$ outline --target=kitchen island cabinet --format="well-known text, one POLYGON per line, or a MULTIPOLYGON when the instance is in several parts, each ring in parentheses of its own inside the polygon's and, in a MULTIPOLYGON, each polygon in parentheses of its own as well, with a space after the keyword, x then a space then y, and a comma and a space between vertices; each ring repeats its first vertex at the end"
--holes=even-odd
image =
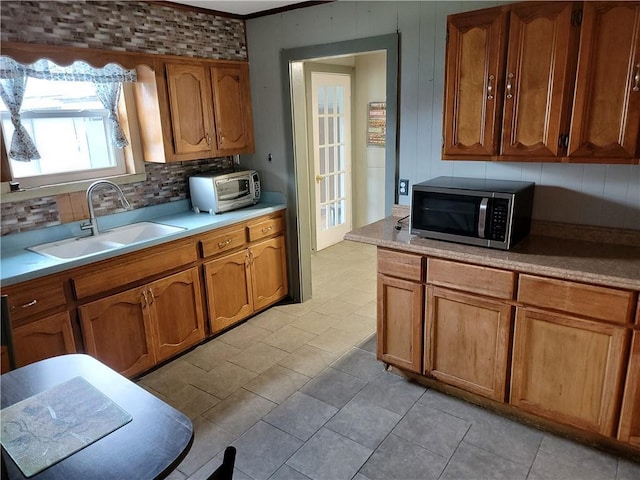
POLYGON ((624 393, 618 435, 619 440, 640 448, 640 330, 633 331, 633 337, 624 393))
POLYGON ((505 401, 508 372, 510 344, 513 320, 513 307, 510 301, 513 295, 516 274, 510 272, 429 258, 427 270, 427 313, 425 325, 425 348, 424 373, 446 383, 500 402, 505 401))
MULTIPOLYGON (((639 341, 640 248, 628 231, 619 237, 631 245, 588 242, 565 236, 570 226, 563 226, 557 237, 531 235, 510 252, 421 238, 404 229, 396 230, 397 220, 407 214, 399 210, 397 214, 348 233, 345 239, 376 245, 380 254, 388 258, 407 256, 426 263, 426 277, 414 285, 426 288, 423 320, 411 325, 418 331, 423 327, 423 369, 418 375, 407 360, 407 322, 397 322, 402 316, 389 309, 378 309, 378 358, 413 380, 503 413, 603 448, 638 456, 640 425, 640 388, 639 341), (402 338, 403 355, 388 355, 380 338, 402 338)), ((396 280, 407 268, 401 261, 379 266, 379 278, 396 280)), ((379 289, 378 303, 384 305, 388 295, 379 289)), ((402 301, 407 311, 411 296, 407 294, 402 301)), ((555 232, 548 225, 546 232, 555 232)))
POLYGON ((424 291, 423 281, 425 266, 424 259, 420 256, 384 249, 378 249, 377 306, 377 358, 387 364, 397 366, 420 374, 422 370, 424 291))

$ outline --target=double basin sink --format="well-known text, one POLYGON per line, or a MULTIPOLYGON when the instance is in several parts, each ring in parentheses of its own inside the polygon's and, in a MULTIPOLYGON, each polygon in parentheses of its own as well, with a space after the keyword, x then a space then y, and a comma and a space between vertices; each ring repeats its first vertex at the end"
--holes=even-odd
POLYGON ((133 224, 120 227, 109 230, 96 236, 79 237, 28 247, 27 249, 47 257, 59 260, 73 260, 108 251, 151 240, 185 230, 184 228, 151 222, 139 222, 133 224))

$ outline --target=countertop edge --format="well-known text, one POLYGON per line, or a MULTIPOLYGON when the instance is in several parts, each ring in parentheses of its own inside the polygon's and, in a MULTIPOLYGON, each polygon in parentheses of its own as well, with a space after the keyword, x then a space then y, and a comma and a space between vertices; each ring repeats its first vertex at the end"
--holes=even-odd
MULTIPOLYGON (((479 265, 516 271, 520 273, 532 274, 623 289, 640 290, 640 279, 635 278, 563 267, 558 265, 544 265, 535 261, 535 255, 524 253, 507 252, 487 248, 459 245, 436 240, 420 239, 404 231, 404 237, 400 240, 385 237, 384 233, 380 235, 365 231, 372 225, 383 226, 386 231, 394 225, 397 219, 390 217, 373 224, 357 229, 346 234, 343 239, 417 254, 470 263, 479 265), (523 258, 500 258, 501 255, 517 256, 523 258), (412 244, 410 241, 424 241, 424 245, 412 244)), ((636 248, 638 255, 636 260, 640 270, 640 248, 632 247, 625 248, 636 248)), ((619 262, 628 263, 628 259, 620 259, 619 262)), ((550 237, 549 241, 557 241, 550 237)), ((563 261, 557 260, 558 264, 563 261)))
POLYGON ((144 220, 175 226, 184 227, 185 230, 151 240, 146 241, 82 258, 67 260, 55 260, 24 249, 19 249, 12 252, 4 252, 0 262, 0 285, 5 287, 59 273, 93 263, 127 254, 192 236, 201 234, 236 223, 250 220, 286 209, 286 204, 257 205, 246 209, 232 211, 231 215, 223 217, 210 216, 204 213, 196 214, 191 211, 152 218, 144 220), (11 263, 22 265, 32 265, 32 267, 24 267, 22 271, 6 274, 7 268, 11 263), (189 221, 199 215, 200 224, 204 219, 214 221, 189 228, 189 221))

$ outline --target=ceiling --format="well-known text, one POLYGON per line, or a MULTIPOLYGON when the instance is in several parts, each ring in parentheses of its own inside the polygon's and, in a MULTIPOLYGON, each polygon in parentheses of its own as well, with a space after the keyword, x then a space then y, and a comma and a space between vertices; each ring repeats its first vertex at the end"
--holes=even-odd
POLYGON ((277 0, 229 0, 225 1, 211 0, 172 0, 172 3, 176 3, 193 6, 201 8, 243 16, 250 15, 265 11, 288 6, 299 3, 304 3, 299 0, 291 0, 287 1, 277 0))

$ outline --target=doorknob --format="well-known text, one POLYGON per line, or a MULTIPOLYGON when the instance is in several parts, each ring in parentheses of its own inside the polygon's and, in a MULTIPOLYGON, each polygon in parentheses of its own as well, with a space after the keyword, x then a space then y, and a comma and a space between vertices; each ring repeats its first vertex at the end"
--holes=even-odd
POLYGON ((316 177, 315 178, 317 183, 318 183, 324 178, 326 177, 322 175, 316 175, 316 177))

